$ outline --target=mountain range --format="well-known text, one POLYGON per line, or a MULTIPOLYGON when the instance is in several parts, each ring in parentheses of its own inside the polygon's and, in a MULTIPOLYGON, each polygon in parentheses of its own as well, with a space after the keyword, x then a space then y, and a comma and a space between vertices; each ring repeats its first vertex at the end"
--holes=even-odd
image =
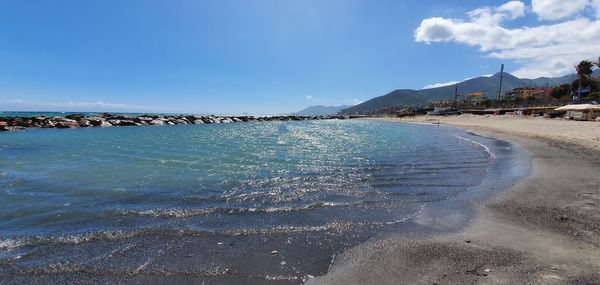
POLYGON ((338 114, 341 110, 351 107, 351 106, 346 105, 334 106, 326 106, 319 105, 315 106, 311 106, 304 109, 294 114, 297 114, 295 115, 311 116, 315 116, 334 115, 338 114))
MULTIPOLYGON (((458 88, 458 92, 463 99, 465 95, 474 92, 484 92, 487 98, 493 98, 498 94, 500 78, 500 72, 490 77, 483 76, 466 80, 454 85, 419 90, 405 89, 397 89, 385 95, 374 98, 357 105, 341 110, 339 114, 369 114, 385 108, 394 107, 414 107, 425 106, 434 101, 445 100, 454 100, 455 88, 458 88)), ((570 83, 578 77, 574 74, 555 78, 542 77, 535 79, 524 79, 516 77, 504 71, 503 75, 502 92, 509 91, 519 87, 534 86, 539 87, 556 86, 567 83, 570 83)), ((600 70, 594 70, 594 76, 600 76, 600 70)))

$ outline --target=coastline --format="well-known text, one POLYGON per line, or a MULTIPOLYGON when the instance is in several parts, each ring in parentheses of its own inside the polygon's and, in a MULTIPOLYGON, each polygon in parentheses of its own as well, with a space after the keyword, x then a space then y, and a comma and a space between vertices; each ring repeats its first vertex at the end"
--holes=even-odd
POLYGON ((475 216, 468 226, 459 232, 423 237, 398 235, 360 245, 341 254, 326 275, 310 280, 306 284, 540 284, 600 284, 600 227, 597 222, 600 218, 599 162, 600 152, 596 128, 600 132, 599 124, 539 119, 527 119, 503 117, 466 116, 436 118, 420 117, 407 119, 381 118, 375 119, 412 123, 441 123, 464 128, 471 132, 485 136, 507 140, 520 146, 528 153, 532 164, 532 172, 513 186, 485 202, 473 202, 475 216), (570 128, 567 134, 548 130, 570 128), (537 128, 542 124, 549 124, 543 128, 537 128), (558 128, 553 128, 553 124, 559 124, 558 128))

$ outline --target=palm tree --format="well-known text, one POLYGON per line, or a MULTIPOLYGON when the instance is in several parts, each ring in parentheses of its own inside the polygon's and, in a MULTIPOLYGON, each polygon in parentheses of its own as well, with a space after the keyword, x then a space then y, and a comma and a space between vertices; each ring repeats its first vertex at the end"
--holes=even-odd
POLYGON ((594 65, 595 64, 590 61, 586 60, 582 61, 576 66, 577 73, 580 77, 581 78, 585 76, 586 77, 588 77, 592 74, 593 70, 592 70, 594 65))
MULTIPOLYGON (((579 79, 578 89, 580 90, 584 87, 581 85, 585 82, 583 82, 584 78, 589 78, 589 77, 593 72, 592 68, 593 70, 594 63, 588 60, 584 60, 579 63, 579 64, 575 66, 579 79)), ((579 96, 579 91, 578 94, 579 96)))

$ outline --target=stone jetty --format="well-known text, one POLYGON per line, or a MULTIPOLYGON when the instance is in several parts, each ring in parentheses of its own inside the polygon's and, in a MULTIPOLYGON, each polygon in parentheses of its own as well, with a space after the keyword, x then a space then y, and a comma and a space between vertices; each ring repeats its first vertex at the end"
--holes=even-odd
POLYGON ((146 115, 138 116, 116 115, 108 113, 105 113, 94 116, 87 116, 83 114, 72 114, 61 117, 46 117, 42 116, 32 117, 0 117, 0 131, 12 131, 21 130, 29 128, 77 128, 100 127, 127 126, 148 126, 198 124, 241 123, 246 122, 285 121, 319 120, 340 119, 349 119, 349 116, 334 115, 332 116, 298 116, 294 115, 272 116, 217 116, 213 115, 207 116, 181 115, 146 115))

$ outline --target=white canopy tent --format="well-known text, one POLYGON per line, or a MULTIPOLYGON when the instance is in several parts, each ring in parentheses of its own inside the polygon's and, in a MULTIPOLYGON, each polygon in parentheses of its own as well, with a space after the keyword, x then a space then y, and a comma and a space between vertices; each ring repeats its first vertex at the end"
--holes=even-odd
POLYGON ((600 105, 588 104, 573 104, 571 105, 567 105, 554 109, 557 111, 600 111, 600 105))

